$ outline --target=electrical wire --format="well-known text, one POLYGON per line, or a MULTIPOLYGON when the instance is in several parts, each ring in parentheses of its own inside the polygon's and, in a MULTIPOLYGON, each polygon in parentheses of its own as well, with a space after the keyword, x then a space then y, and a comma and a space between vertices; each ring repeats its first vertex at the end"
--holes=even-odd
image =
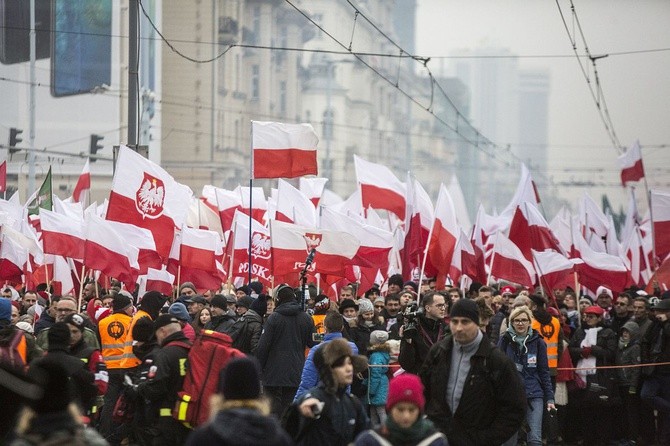
POLYGON ((624 150, 616 134, 612 120, 605 99, 597 68, 597 60, 608 56, 607 54, 597 56, 593 56, 590 51, 573 2, 570 0, 573 23, 573 29, 575 24, 581 38, 586 56, 591 61, 595 86, 595 91, 588 72, 588 68, 584 66, 578 53, 577 46, 576 33, 571 32, 560 4, 560 0, 555 0, 560 14, 560 16, 567 33, 577 60, 597 109, 602 122, 615 148, 620 155, 624 150))

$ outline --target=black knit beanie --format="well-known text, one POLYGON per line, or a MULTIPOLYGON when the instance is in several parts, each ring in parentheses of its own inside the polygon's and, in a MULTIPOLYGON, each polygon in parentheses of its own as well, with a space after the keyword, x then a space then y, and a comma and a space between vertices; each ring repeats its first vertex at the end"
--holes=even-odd
POLYGON ((249 400, 258 399, 261 393, 260 370, 260 366, 257 360, 252 357, 242 357, 231 360, 228 364, 225 369, 220 372, 219 385, 218 391, 224 396, 225 400, 249 400))
POLYGON ((461 317, 467 318, 473 321, 477 324, 479 324, 479 314, 478 307, 475 301, 470 299, 459 299, 453 306, 450 313, 450 318, 461 317))
POLYGON ((65 350, 69 349, 70 345, 70 336, 71 338, 70 330, 68 326, 65 322, 55 322, 48 330, 47 336, 48 342, 48 350, 65 349, 65 350))
POLYGON ((132 340, 140 342, 148 342, 154 334, 154 330, 153 323, 150 318, 146 317, 142 317, 136 321, 133 327, 132 332, 132 340))
MULTIPOLYGON (((62 412, 67 410, 69 404, 72 400, 73 394, 72 384, 64 367, 56 361, 46 357, 42 360, 37 361, 29 367, 28 377, 41 386, 44 392, 41 398, 29 403, 30 407, 39 414, 62 412)), ((53 330, 57 323, 49 331, 53 330)))

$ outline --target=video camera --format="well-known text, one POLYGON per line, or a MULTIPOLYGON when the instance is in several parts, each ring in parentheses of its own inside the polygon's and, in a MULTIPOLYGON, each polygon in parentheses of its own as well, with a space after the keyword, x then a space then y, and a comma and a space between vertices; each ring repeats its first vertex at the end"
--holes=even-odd
POLYGON ((403 318, 403 330, 404 336, 412 336, 417 329, 417 320, 418 316, 424 314, 424 308, 419 306, 415 303, 411 303, 413 304, 407 306, 402 314, 403 318))

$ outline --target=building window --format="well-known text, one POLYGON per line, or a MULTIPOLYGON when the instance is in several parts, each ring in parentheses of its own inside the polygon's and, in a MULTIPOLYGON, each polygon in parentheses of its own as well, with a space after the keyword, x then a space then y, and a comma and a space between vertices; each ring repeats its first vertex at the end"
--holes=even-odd
POLYGON ((259 99, 259 87, 260 79, 259 81, 260 72, 259 65, 256 64, 252 65, 251 86, 251 99, 259 99))
POLYGON ((279 95, 280 113, 284 114, 286 113, 287 105, 287 82, 285 81, 280 81, 279 90, 279 95))

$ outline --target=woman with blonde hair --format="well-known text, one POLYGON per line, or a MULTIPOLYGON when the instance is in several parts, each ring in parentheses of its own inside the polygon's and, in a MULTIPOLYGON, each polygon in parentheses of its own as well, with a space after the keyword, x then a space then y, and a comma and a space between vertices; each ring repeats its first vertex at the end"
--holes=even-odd
POLYGON ((292 445, 293 441, 282 428, 277 420, 270 415, 270 402, 261 397, 260 366, 254 357, 243 357, 231 360, 227 366, 221 373, 219 383, 219 392, 212 397, 211 403, 212 417, 208 423, 200 427, 191 433, 187 440, 186 445, 200 446, 213 445, 277 446, 292 445))
MULTIPOLYGON (((532 446, 542 446, 542 423, 544 410, 555 410, 554 394, 550 379, 546 343, 537 331, 532 329, 533 314, 527 306, 520 306, 512 310, 509 317, 509 327, 499 341, 498 346, 515 364, 525 389, 528 402, 526 417, 529 428, 527 435, 527 445, 532 446)), ((517 434, 516 434, 503 445, 517 445, 517 434)))

